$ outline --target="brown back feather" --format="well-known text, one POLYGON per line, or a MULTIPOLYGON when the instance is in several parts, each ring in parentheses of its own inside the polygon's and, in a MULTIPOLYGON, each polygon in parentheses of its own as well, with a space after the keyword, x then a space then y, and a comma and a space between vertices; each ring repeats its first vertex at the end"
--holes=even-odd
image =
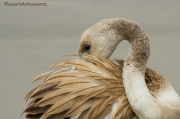
MULTIPOLYGON (((66 69, 60 69, 59 71, 49 72, 43 74, 35 78, 33 81, 39 80, 43 80, 43 83, 41 85, 29 92, 25 98, 25 100, 32 99, 32 101, 22 113, 26 113, 26 119, 69 119, 67 118, 75 119, 102 119, 109 114, 111 119, 138 119, 138 118, 133 111, 130 106, 127 98, 125 94, 122 80, 122 76, 123 60, 109 60, 98 57, 92 56, 84 56, 88 61, 72 60, 59 63, 53 66, 59 67, 63 67, 66 69), (72 66, 77 67, 76 71, 70 71, 72 66)), ((145 76, 145 80, 148 87, 151 93, 154 97, 164 88, 168 85, 167 81, 160 75, 151 69, 147 68, 145 76)))

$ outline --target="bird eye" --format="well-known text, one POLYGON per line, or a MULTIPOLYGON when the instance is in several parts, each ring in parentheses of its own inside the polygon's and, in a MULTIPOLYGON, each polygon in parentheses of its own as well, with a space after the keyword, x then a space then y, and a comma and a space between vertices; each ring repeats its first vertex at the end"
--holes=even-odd
POLYGON ((87 51, 90 49, 90 45, 86 45, 85 48, 86 52, 87 51))

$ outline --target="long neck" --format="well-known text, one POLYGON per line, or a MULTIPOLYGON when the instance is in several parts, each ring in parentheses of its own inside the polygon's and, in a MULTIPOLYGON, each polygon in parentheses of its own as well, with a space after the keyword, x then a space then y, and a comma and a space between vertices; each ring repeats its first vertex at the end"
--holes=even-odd
MULTIPOLYGON (((150 49, 148 36, 145 33, 140 27, 139 25, 131 21, 123 19, 113 18, 114 19, 110 19, 104 20, 96 24, 92 27, 89 29, 91 30, 87 32, 87 34, 91 31, 92 32, 93 40, 91 41, 97 42, 97 38, 99 44, 103 44, 105 43, 104 47, 101 47, 99 51, 96 51, 97 54, 105 58, 108 58, 114 50, 118 44, 119 43, 124 39, 128 41, 129 42, 131 46, 127 57, 124 63, 123 72, 123 82, 126 94, 130 104, 132 108, 139 118, 144 119, 160 119, 169 117, 173 117, 174 118, 178 114, 180 119, 180 108, 179 111, 174 111, 174 107, 177 103, 174 103, 172 107, 166 106, 166 103, 178 102, 179 105, 180 104, 179 97, 171 87, 162 93, 161 94, 160 98, 155 99, 150 93, 146 85, 145 80, 145 76, 146 66, 150 53, 150 49), (101 51, 102 53, 103 51, 106 55, 102 55, 101 51), (168 99, 166 100, 162 100, 167 97, 168 97, 168 99), (174 115, 172 115, 172 112, 174 112, 174 115), (99 35, 95 35, 93 34, 98 34, 99 35), (110 51, 108 52, 104 52, 105 51, 110 51), (174 97, 173 98, 169 98, 170 97, 174 97)), ((99 48, 93 48, 97 50, 99 48)), ((90 37, 88 36, 87 40, 90 37)), ((92 55, 96 55, 95 53, 92 55)))
MULTIPOLYGON (((131 46, 127 57, 124 63, 123 74, 123 81, 126 94, 130 104, 132 108, 139 118, 154 119, 158 119, 163 116, 161 114, 162 111, 161 106, 156 100, 150 93, 146 85, 145 80, 145 76, 146 66, 150 53, 150 49, 148 37, 144 32, 139 26, 135 24, 135 29, 131 30, 133 29, 125 29, 130 31, 128 32, 124 32, 124 34, 121 34, 124 38, 128 40, 131 46)), ((134 24, 130 24, 133 25, 134 25, 134 24)))
POLYGON ((130 104, 132 108, 139 118, 144 119, 151 119, 172 118, 180 118, 180 116, 179 97, 171 86, 167 90, 170 92, 164 92, 165 94, 160 95, 164 98, 162 95, 171 100, 165 100, 167 99, 163 100, 167 103, 160 102, 160 101, 155 99, 150 93, 145 82, 145 74, 147 61, 149 57, 150 53, 150 48, 148 38, 144 31, 140 29, 141 30, 136 30, 138 31, 134 37, 129 40, 131 46, 127 57, 124 63, 123 72, 123 82, 126 94, 130 104), (169 108, 168 104, 172 105, 169 108), (170 99, 169 96, 173 96, 170 99))
MULTIPOLYGON (((129 51, 128 55, 124 63, 123 74, 123 81, 126 94, 130 104, 132 108, 139 118, 154 119, 161 117, 161 112, 160 105, 156 102, 155 98, 152 97, 146 85, 145 80, 146 62, 147 64, 148 56, 145 54, 148 54, 149 46, 148 42, 139 43, 137 42, 142 42, 143 39, 133 39, 133 41, 129 43, 131 43, 131 47, 129 51)), ((147 40, 149 39, 145 39, 143 40, 147 40)))

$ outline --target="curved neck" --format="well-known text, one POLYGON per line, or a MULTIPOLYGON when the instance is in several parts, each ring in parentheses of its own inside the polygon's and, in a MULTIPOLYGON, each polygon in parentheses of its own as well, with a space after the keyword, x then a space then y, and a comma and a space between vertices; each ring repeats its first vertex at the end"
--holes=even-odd
MULTIPOLYGON (((123 40, 127 40, 131 45, 128 55, 124 63, 123 72, 122 77, 123 75, 123 83, 127 97, 132 108, 139 118, 152 119, 159 119, 165 117, 167 110, 168 109, 163 107, 166 106, 162 102, 155 99, 150 93, 146 85, 145 81, 145 77, 146 65, 150 54, 150 50, 149 41, 148 37, 138 24, 135 23, 131 21, 124 19, 112 18, 114 19, 109 19, 101 21, 102 22, 97 23, 89 29, 84 32, 81 38, 79 50, 79 52, 83 52, 84 48, 84 45, 89 44, 91 44, 91 48, 88 52, 90 53, 89 54, 105 58, 109 58, 109 57, 113 52, 118 44, 123 40)), ((161 97, 171 96, 171 93, 175 90, 169 90, 168 95, 162 95, 161 97)), ((172 97, 177 94, 173 93, 172 97)), ((169 98, 168 100, 173 100, 169 98)), ((168 92, 164 92, 164 94, 166 93, 168 92)), ((179 113, 178 111, 177 114, 179 113)))
POLYGON ((118 22, 116 22, 116 26, 118 23, 118 27, 116 27, 116 33, 118 32, 122 39, 126 39, 130 44, 130 49, 128 54, 124 63, 123 72, 123 83, 128 100, 133 110, 139 118, 144 119, 150 119, 171 118, 178 118, 180 117, 179 110, 180 112, 179 101, 179 97, 176 93, 173 88, 168 89, 169 92, 165 91, 164 93, 168 95, 165 95, 166 98, 170 96, 171 96, 175 99, 171 99, 168 101, 165 100, 166 103, 160 102, 153 97, 149 91, 145 82, 145 76, 146 66, 150 53, 150 49, 148 36, 145 33, 140 27, 139 25, 133 22, 130 22, 126 20, 121 20, 118 22), (177 105, 178 103, 178 107, 171 106, 173 105, 177 105), (166 104, 173 104, 170 106, 170 107, 166 104), (178 111, 174 111, 175 108, 178 111), (173 113, 175 114, 170 114, 173 113))
POLYGON ((130 42, 131 46, 127 57, 124 63, 123 72, 123 82, 126 94, 130 104, 133 110, 137 115, 139 118, 154 119, 159 119, 160 116, 161 118, 161 112, 160 106, 155 99, 150 93, 146 85, 145 80, 145 74, 147 61, 149 57, 149 48, 148 37, 146 36, 140 38, 134 39, 130 42))
POLYGON ((118 34, 117 37, 120 36, 119 38, 119 42, 115 42, 118 43, 120 43, 122 39, 125 40, 127 40, 130 44, 131 46, 128 55, 126 59, 126 62, 130 63, 134 63, 134 66, 138 68, 142 71, 145 71, 146 64, 150 54, 149 38, 148 37, 141 27, 136 23, 125 19, 117 19, 117 22, 116 20, 112 22, 111 23, 111 27, 114 28, 115 34, 118 34))
POLYGON ((146 85, 145 80, 145 76, 146 66, 150 53, 150 49, 148 36, 145 33, 136 23, 130 22, 132 23, 127 22, 122 24, 121 26, 122 30, 120 29, 119 33, 120 33, 123 38, 123 39, 127 39, 127 40, 130 44, 130 49, 127 57, 124 63, 123 72, 123 81, 126 94, 130 104, 132 108, 139 118, 154 119, 158 119, 163 116, 162 115, 162 110, 161 106, 156 100, 150 93, 146 85))

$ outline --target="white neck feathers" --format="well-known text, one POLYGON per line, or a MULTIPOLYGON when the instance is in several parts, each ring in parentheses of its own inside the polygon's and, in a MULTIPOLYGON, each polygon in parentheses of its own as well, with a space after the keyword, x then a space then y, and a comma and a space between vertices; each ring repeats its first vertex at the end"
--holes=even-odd
POLYGON ((127 65, 125 61, 123 71, 123 81, 125 89, 126 94, 128 98, 130 104, 132 108, 139 118, 154 119, 161 119, 158 117, 161 117, 161 109, 159 104, 154 97, 152 97, 146 85, 144 77, 144 74, 143 74, 135 67, 131 64, 127 65))

